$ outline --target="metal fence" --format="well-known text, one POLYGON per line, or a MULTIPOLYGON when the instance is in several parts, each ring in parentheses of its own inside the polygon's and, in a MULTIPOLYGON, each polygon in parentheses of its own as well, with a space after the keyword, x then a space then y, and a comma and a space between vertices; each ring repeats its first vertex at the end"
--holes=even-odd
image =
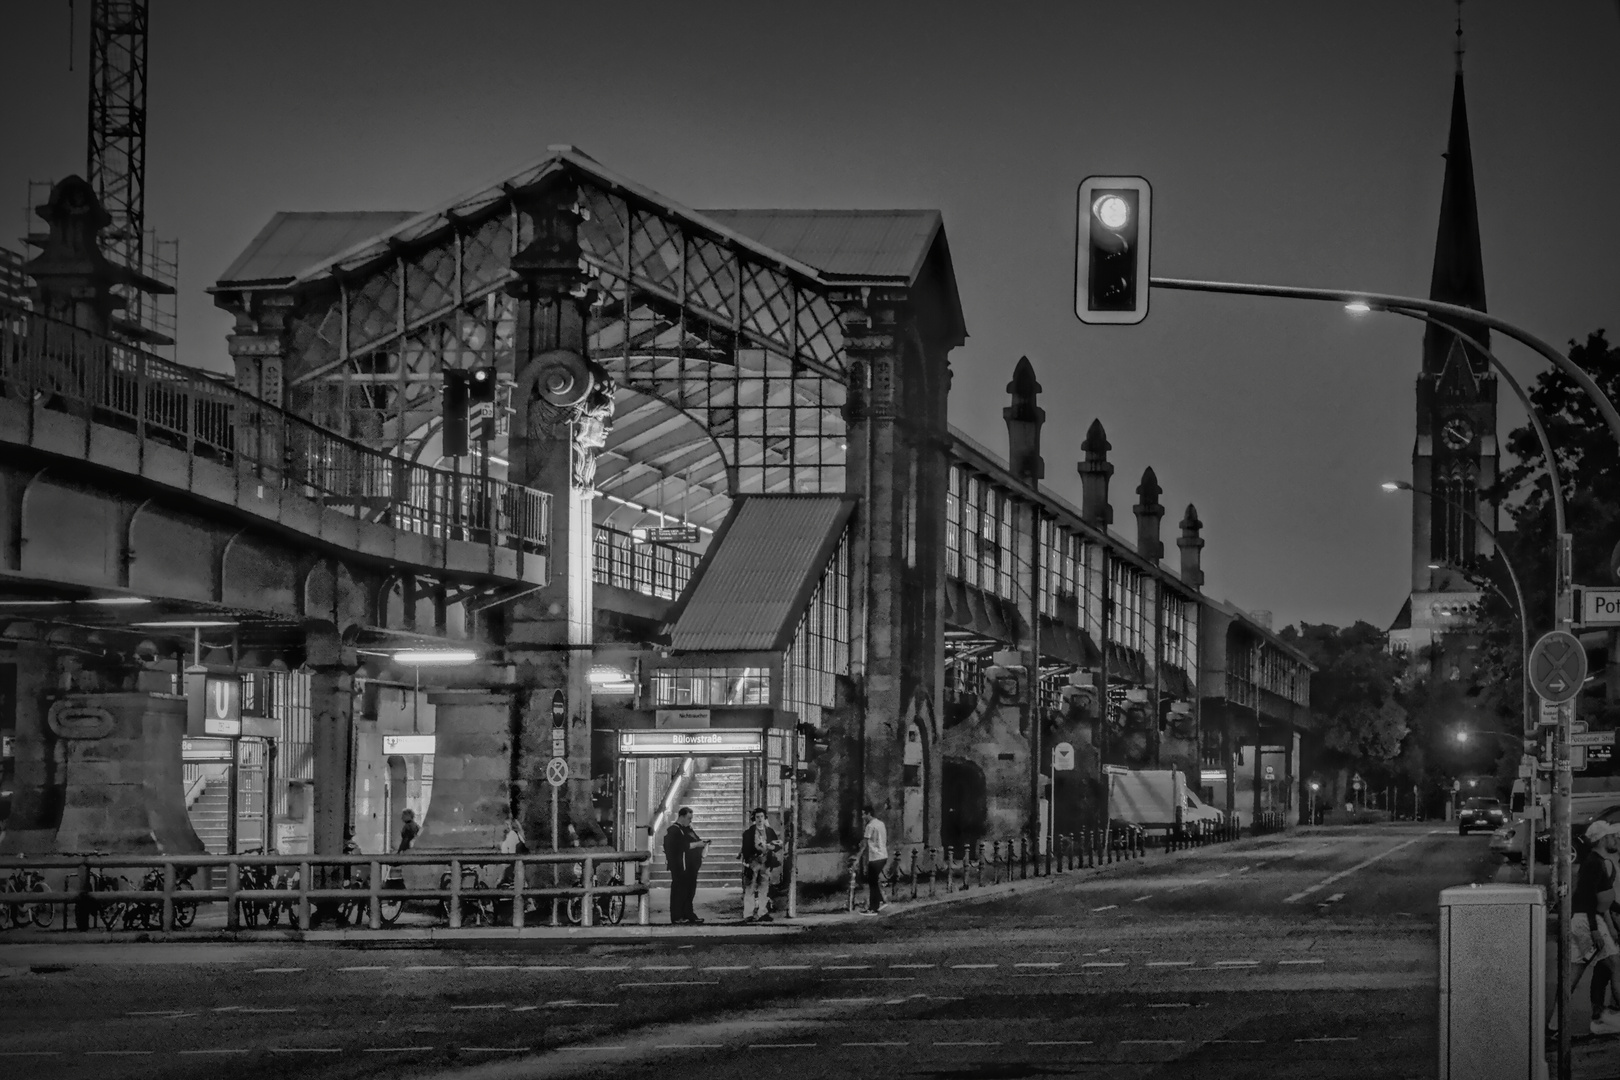
POLYGON ((418 534, 539 552, 546 547, 550 522, 549 495, 520 485, 422 465, 345 438, 215 379, 132 346, 11 305, 0 304, 0 394, 81 416, 233 467, 351 516, 418 534))
POLYGON ((326 924, 374 930, 391 927, 407 913, 415 925, 455 929, 483 926, 581 925, 618 924, 634 902, 636 925, 648 924, 647 852, 612 851, 514 855, 477 851, 334 856, 245 854, 136 856, 101 853, 0 859, 0 929, 208 932, 270 929, 283 924, 299 931, 326 924), (414 878, 438 883, 434 888, 410 881, 414 878))
MULTIPOLYGON (((1115 821, 1108 830, 1091 829, 1055 836, 1044 853, 1026 835, 1016 840, 999 840, 938 848, 917 846, 898 852, 885 867, 879 879, 889 900, 929 897, 979 887, 1085 870, 1146 857, 1159 843, 1150 846, 1146 830, 1115 821)), ((1162 847, 1166 852, 1238 839, 1243 833, 1241 819, 1235 814, 1229 822, 1203 822, 1166 832, 1162 847)), ((861 881, 856 864, 849 868, 846 910, 854 910, 861 881)))

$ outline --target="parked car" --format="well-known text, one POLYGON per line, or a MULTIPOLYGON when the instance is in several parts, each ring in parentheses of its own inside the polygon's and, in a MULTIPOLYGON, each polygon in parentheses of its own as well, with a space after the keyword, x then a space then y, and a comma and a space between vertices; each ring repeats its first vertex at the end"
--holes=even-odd
MULTIPOLYGON (((1613 792, 1599 793, 1581 793, 1573 796, 1571 810, 1572 836, 1576 842, 1576 859, 1586 850, 1579 842, 1586 828, 1591 822, 1600 818, 1613 824, 1620 824, 1620 803, 1613 792)), ((1530 832, 1531 824, 1526 818, 1518 817, 1504 827, 1507 831, 1506 838, 1493 837, 1490 849, 1513 861, 1523 861, 1526 839, 1530 832)), ((1545 823, 1540 823, 1536 829, 1536 861, 1544 865, 1550 862, 1552 857, 1551 832, 1545 823)))
POLYGON ((1506 819, 1506 811, 1501 801, 1495 798, 1473 797, 1464 801, 1458 815, 1458 827, 1459 835, 1465 835, 1477 829, 1496 830, 1504 824, 1506 819))

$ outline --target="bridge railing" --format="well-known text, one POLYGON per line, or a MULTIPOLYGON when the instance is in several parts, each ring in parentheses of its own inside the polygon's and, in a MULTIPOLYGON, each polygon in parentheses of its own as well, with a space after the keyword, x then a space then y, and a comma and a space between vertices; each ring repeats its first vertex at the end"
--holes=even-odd
POLYGON ((520 485, 422 465, 348 439, 195 370, 174 364, 136 347, 21 308, 0 303, 0 394, 134 432, 137 436, 226 464, 351 516, 419 534, 538 552, 546 547, 550 524, 549 495, 520 485))

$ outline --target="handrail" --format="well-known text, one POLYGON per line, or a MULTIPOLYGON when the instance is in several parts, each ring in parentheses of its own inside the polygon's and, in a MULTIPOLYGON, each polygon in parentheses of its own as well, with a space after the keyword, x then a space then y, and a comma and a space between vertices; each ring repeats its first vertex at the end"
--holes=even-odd
POLYGON ((191 456, 213 458, 345 514, 413 533, 536 552, 546 549, 550 523, 550 495, 507 481, 463 474, 416 463, 347 438, 199 372, 167 361, 134 346, 13 305, 0 303, 0 397, 20 398, 132 431, 143 440, 175 445, 191 456))
POLYGON ((695 757, 689 755, 683 762, 681 768, 671 779, 668 789, 660 802, 660 806, 651 823, 648 834, 649 838, 657 835, 669 818, 680 793, 691 778, 695 770, 695 757))

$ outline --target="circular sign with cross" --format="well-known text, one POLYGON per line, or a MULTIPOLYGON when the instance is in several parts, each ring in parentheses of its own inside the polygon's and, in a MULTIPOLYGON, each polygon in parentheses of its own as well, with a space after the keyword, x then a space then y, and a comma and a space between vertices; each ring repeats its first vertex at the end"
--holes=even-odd
POLYGON ((560 787, 569 779, 569 769, 567 759, 560 757, 551 758, 546 767, 546 779, 554 787, 560 787))
POLYGON ((1578 639, 1568 632, 1555 630, 1543 635, 1536 643, 1529 657, 1529 677, 1533 688, 1542 699, 1555 703, 1571 701, 1578 695, 1587 675, 1587 662, 1583 647, 1578 639))

